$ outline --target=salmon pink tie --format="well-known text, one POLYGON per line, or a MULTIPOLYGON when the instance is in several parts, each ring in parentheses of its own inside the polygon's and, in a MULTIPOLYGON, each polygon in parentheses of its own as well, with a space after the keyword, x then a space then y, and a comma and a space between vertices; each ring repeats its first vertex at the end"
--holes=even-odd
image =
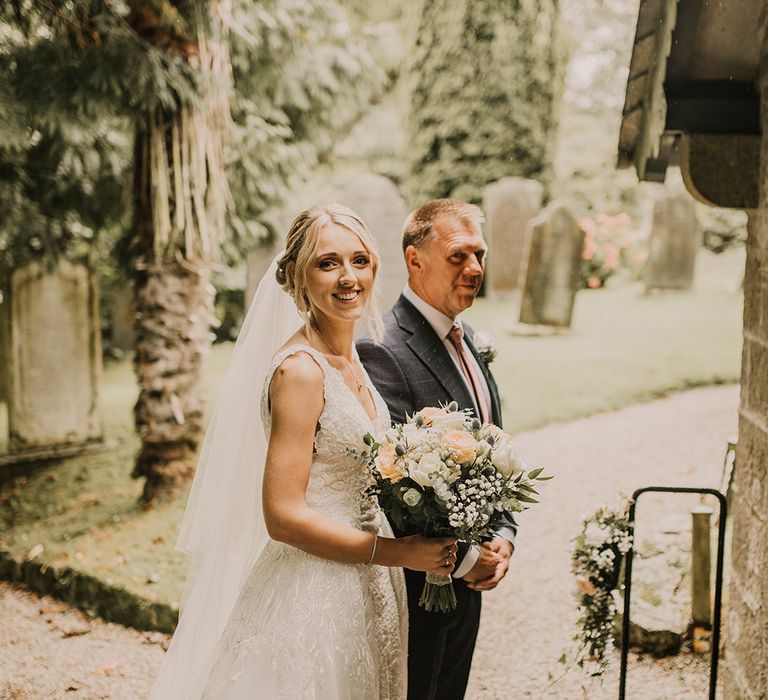
POLYGON ((463 330, 458 324, 454 324, 448 334, 448 336, 456 349, 459 356, 462 370, 468 385, 472 388, 476 404, 479 408, 481 420, 485 423, 491 423, 491 414, 481 387, 480 381, 469 358, 463 342, 463 330))

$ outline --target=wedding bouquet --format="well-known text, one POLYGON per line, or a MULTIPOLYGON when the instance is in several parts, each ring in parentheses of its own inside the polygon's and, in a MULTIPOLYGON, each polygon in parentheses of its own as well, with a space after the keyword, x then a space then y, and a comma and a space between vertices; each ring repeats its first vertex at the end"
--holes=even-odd
MULTIPOLYGON (((537 502, 534 482, 552 478, 541 476, 542 468, 528 471, 509 435, 494 425, 481 423, 469 410, 459 411, 455 401, 443 407, 427 407, 385 433, 382 443, 369 434, 363 438, 370 451, 364 454, 373 476, 373 484, 368 491, 376 496, 389 519, 402 531, 433 536, 449 536, 472 546, 478 546, 512 515, 537 502)), ((457 606, 450 576, 427 573, 420 603, 427 611, 451 611, 457 606)))

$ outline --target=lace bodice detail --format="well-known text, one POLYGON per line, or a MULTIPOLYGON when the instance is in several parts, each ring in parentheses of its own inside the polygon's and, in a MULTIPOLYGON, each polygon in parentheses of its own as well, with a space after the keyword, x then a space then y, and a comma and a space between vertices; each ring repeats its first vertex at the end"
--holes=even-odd
POLYGON ((317 362, 324 374, 324 407, 318 422, 319 427, 315 436, 315 452, 306 493, 306 502, 312 508, 336 519, 360 527, 371 515, 369 504, 362 498, 369 481, 369 474, 365 465, 351 453, 350 449, 360 452, 367 448, 362 439, 367 432, 379 437, 390 425, 389 411, 386 404, 365 373, 365 381, 376 409, 376 416, 373 422, 345 382, 340 371, 331 365, 322 353, 307 345, 295 344, 280 352, 274 357, 266 376, 261 403, 262 422, 268 439, 271 429, 271 414, 269 408, 269 387, 275 371, 286 358, 298 352, 306 352, 317 362))

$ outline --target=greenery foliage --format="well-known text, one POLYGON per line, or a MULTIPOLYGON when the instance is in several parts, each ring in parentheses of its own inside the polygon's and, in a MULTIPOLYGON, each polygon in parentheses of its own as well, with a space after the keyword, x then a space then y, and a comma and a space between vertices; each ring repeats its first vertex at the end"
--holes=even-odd
MULTIPOLYGON (((39 2, 18 0, 0 8, 0 206, 5 214, 0 224, 0 263, 12 269, 32 257, 88 256, 115 266, 108 253, 126 251, 115 240, 125 237, 129 226, 133 120, 154 107, 169 113, 200 98, 202 84, 187 56, 191 39, 205 20, 204 3, 181 0, 39 2)), ((231 100, 233 123, 228 174, 233 203, 224 248, 225 259, 239 258, 242 250, 270 232, 270 210, 284 204, 296 179, 306 174, 344 128, 385 85, 385 74, 373 63, 367 43, 352 33, 340 0, 240 0, 232 20, 231 55, 235 92, 231 100)))
POLYGON ((330 149, 334 142, 385 86, 385 74, 372 59, 368 44, 353 33, 342 4, 336 0, 241 0, 232 19, 231 57, 235 86, 232 107, 234 126, 230 152, 229 179, 235 205, 231 223, 232 238, 227 248, 228 258, 236 258, 238 251, 252 246, 253 240, 274 235, 274 218, 269 211, 288 202, 291 190, 330 149))
POLYGON ((420 4, 409 72, 413 86, 410 123, 411 157, 411 196, 413 201, 449 196, 480 203, 484 185, 506 176, 530 177, 548 184, 550 177, 564 62, 558 17, 560 0, 520 0, 503 4, 492 0, 437 0, 420 4))

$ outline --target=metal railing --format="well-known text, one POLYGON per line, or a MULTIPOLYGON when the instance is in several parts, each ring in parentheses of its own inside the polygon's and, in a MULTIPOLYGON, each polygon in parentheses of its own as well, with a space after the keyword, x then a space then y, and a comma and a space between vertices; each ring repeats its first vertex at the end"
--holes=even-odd
POLYGON ((626 556, 624 583, 624 602, 621 643, 621 660, 619 690, 619 700, 625 700, 627 667, 630 633, 631 580, 634 551, 634 541, 635 513, 637 501, 640 495, 650 492, 667 493, 708 494, 716 497, 719 503, 718 538, 712 631, 709 696, 710 700, 715 700, 720 647, 720 635, 726 519, 727 515, 727 500, 721 491, 709 488, 672 487, 651 486, 637 490, 633 493, 629 513, 629 533, 632 537, 633 544, 626 556))

